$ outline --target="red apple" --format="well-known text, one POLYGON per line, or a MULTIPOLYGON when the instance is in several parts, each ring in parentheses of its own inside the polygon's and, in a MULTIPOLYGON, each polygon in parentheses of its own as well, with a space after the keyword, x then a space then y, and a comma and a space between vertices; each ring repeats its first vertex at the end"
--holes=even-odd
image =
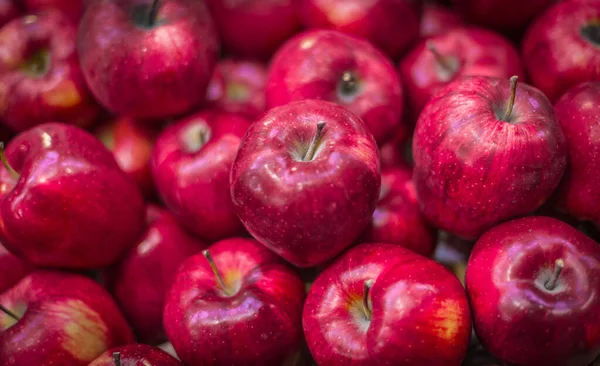
POLYGON ((0 243, 0 294, 10 288, 29 273, 33 268, 33 266, 23 259, 18 257, 10 252, 0 243))
POLYGON ((143 344, 132 344, 114 348, 105 352, 87 366, 179 366, 183 364, 178 360, 159 348, 143 344))
POLYGON ((46 12, 38 15, 31 15, 15 19, 0 29, 0 118, 5 125, 16 131, 22 131, 39 124, 54 121, 83 126, 89 126, 99 114, 99 108, 88 91, 79 63, 76 51, 76 26, 58 12, 46 12))
POLYGON ((573 87, 559 99, 555 105, 557 118, 565 134, 569 152, 567 168, 563 179, 555 195, 558 209, 583 220, 591 220, 600 229, 600 191, 597 186, 600 181, 600 112, 600 82, 588 82, 573 87))
POLYGON ((452 9, 431 1, 426 1, 423 7, 420 26, 420 34, 421 38, 427 38, 443 34, 456 27, 461 26, 463 22, 460 16, 452 9))
POLYGON ((381 177, 381 188, 378 202, 370 223, 361 237, 361 242, 376 242, 400 245, 414 252, 427 257, 432 256, 436 242, 436 232, 425 220, 420 211, 415 188, 412 178, 412 169, 397 167, 382 170, 381 177))
POLYGON ((370 221, 377 202, 380 186, 380 168, 377 147, 365 124, 355 115, 344 108, 326 101, 306 100, 274 108, 250 126, 241 144, 231 172, 231 193, 237 213, 247 229, 256 239, 294 265, 302 267, 314 266, 329 260, 353 243, 370 221))
POLYGON ((77 269, 95 268, 113 263, 123 251, 135 243, 143 228, 144 218, 143 198, 135 184, 118 166, 111 153, 93 136, 87 132, 72 126, 55 123, 47 123, 21 133, 11 141, 6 150, 6 156, 0 151, 0 157, 6 165, 0 168, 0 240, 6 248, 36 265, 77 269))
POLYGON ((533 19, 558 0, 528 0, 524 1, 520 0, 453 0, 455 7, 468 22, 482 25, 489 28, 511 33, 522 31, 533 19))
POLYGON ((17 3, 17 0, 0 0, 0 27, 4 26, 7 23, 17 17, 21 14, 21 10, 17 3))
POLYGON ((114 157, 122 170, 128 174, 136 183, 146 197, 152 198, 154 195, 154 184, 151 172, 150 160, 154 143, 157 135, 156 131, 129 117, 122 117, 116 119, 101 127, 97 133, 98 137, 113 154, 114 157))
POLYGON ((110 269, 107 274, 108 283, 107 287, 112 294, 135 331, 138 340, 146 343, 157 344, 166 340, 166 335, 163 328, 162 316, 166 294, 174 279, 178 268, 184 259, 201 251, 207 245, 191 237, 179 225, 171 213, 156 206, 150 205, 147 209, 147 228, 134 247, 129 250, 121 260, 110 269))
POLYGON ((366 39, 379 48, 392 58, 397 58, 419 37, 422 2, 413 0, 299 0, 300 12, 303 24, 308 28, 319 28, 334 29, 352 35, 366 39))
POLYGON ((455 276, 441 265, 397 245, 369 243, 350 249, 319 275, 310 290, 304 307, 303 318, 304 334, 312 354, 318 365, 391 365, 400 364, 404 366, 459 366, 466 353, 471 333, 471 321, 467 297, 461 284, 455 276))
POLYGON ((305 294, 304 285, 300 278, 274 254, 253 239, 231 238, 216 243, 202 253, 188 258, 181 266, 166 301, 164 319, 166 331, 179 357, 186 365, 280 365, 302 347, 301 313, 305 294))
POLYGON ((109 348, 132 343, 134 339, 131 330, 108 293, 99 285, 92 280, 83 276, 52 271, 36 271, 24 278, 14 287, 0 295, 0 304, 4 309, 0 314, 0 361, 3 366, 16 365, 62 365, 85 366, 109 348))
POLYGON ((296 33, 300 26, 300 22, 296 6, 296 0, 246 0, 242 1, 220 0, 206 0, 208 5, 215 20, 223 46, 232 55, 245 58, 268 60, 276 49, 286 40, 296 33))
POLYGON ((140 118, 159 118, 179 115, 190 110, 204 101, 206 89, 218 56, 218 42, 213 23, 203 1, 191 0, 155 0, 151 2, 143 0, 93 0, 88 5, 79 27, 78 47, 82 68, 87 82, 97 99, 108 109, 116 114, 140 118))
POLYGON ((518 366, 574 366, 589 365, 600 352, 600 245, 560 220, 541 216, 534 216, 514 220, 501 224, 489 230, 478 240, 471 254, 467 268, 466 283, 472 309, 476 333, 483 346, 503 362, 518 366))
POLYGON ((401 125, 403 109, 403 95, 401 85, 392 63, 388 58, 367 42, 336 31, 318 30, 303 33, 286 42, 276 54, 271 62, 266 90, 266 101, 268 109, 304 99, 322 99, 340 104, 359 116, 366 124, 378 143, 382 144, 393 137, 397 130, 408 127, 401 125))
POLYGON ((405 138, 394 138, 379 147, 380 162, 382 168, 391 168, 398 167, 411 169, 412 164, 409 160, 410 156, 406 153, 410 153, 411 146, 410 142, 408 143, 403 142, 405 138))
POLYGON ((482 28, 466 27, 457 27, 421 43, 408 53, 399 65, 400 76, 405 86, 409 101, 414 114, 418 116, 428 101, 448 83, 463 76, 486 76, 508 78, 514 75, 524 78, 524 72, 517 49, 507 40, 500 35, 482 28))
POLYGON ((219 62, 216 67, 208 87, 206 99, 212 107, 231 113, 236 113, 253 120, 265 111, 265 90, 267 75, 267 68, 263 63, 247 60, 224 59, 219 62))
POLYGON ((73 23, 78 24, 83 12, 85 0, 19 0, 24 8, 30 13, 39 13, 51 10, 58 10, 68 17, 73 23))
POLYGON ((523 60, 532 84, 545 93, 550 100, 554 102, 570 88, 582 82, 600 80, 600 18, 600 0, 587 0, 585 1, 569 1, 557 4, 538 17, 528 30, 523 40, 522 47, 523 60))
POLYGON ((203 111, 191 115, 165 129, 158 138, 152 156, 151 163, 154 179, 159 193, 166 205, 187 229, 208 241, 212 241, 244 233, 243 227, 235 212, 229 189, 229 178, 232 165, 242 138, 251 122, 242 117, 217 111, 203 111))
POLYGON ((543 204, 559 184, 566 165, 567 149, 565 138, 549 101, 540 91, 526 84, 517 84, 517 78, 505 79, 489 77, 476 76, 463 78, 448 85, 430 100, 421 114, 416 127, 413 144, 413 153, 415 165, 413 177, 423 212, 426 218, 437 227, 466 239, 474 239, 499 222, 532 212, 543 204))

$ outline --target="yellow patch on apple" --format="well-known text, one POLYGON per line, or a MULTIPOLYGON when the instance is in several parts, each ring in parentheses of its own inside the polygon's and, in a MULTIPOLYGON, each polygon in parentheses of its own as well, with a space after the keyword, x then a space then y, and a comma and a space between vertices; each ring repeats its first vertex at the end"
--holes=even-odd
POLYGON ((69 81, 64 81, 51 90, 47 91, 43 96, 44 101, 50 106, 56 107, 67 108, 73 107, 81 102, 81 96, 73 82, 69 81))
POLYGON ((453 340, 458 334, 460 325, 463 320, 463 316, 460 305, 456 301, 447 299, 442 301, 439 308, 435 313, 433 317, 435 324, 435 329, 439 337, 446 340, 453 340))

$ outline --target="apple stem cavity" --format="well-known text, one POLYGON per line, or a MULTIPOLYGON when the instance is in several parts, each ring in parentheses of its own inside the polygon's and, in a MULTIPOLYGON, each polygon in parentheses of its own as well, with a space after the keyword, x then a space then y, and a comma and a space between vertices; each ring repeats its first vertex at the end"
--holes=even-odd
POLYGON ((372 317, 372 308, 370 304, 369 299, 370 290, 372 286, 374 281, 372 280, 367 280, 364 282, 363 295, 363 300, 362 298, 365 315, 366 320, 370 321, 372 317))
POLYGON ((21 318, 7 308, 2 305, 0 305, 0 311, 4 312, 4 313, 12 318, 17 321, 21 320, 19 319, 21 318))
POLYGON ((545 289, 549 291, 555 290, 557 282, 562 271, 564 267, 564 260, 562 259, 557 259, 555 263, 554 271, 551 278, 547 281, 544 284, 545 289))
POLYGON ((594 22, 595 23, 588 24, 584 26, 580 29, 580 33, 581 37, 596 47, 600 47, 600 23, 594 22))
POLYGON ((515 75, 510 78, 510 95, 505 112, 504 116, 502 118, 503 121, 510 122, 510 120, 512 113, 514 105, 516 95, 516 91, 518 80, 518 76, 515 75))
POLYGON ((342 76, 341 92, 345 95, 351 95, 355 93, 357 89, 358 85, 357 79, 353 73, 349 71, 345 71, 342 76))
POLYGON ((202 251, 203 256, 206 258, 210 266, 215 277, 217 282, 223 291, 227 296, 233 296, 234 294, 231 290, 225 283, 221 274, 213 259, 211 254, 208 249, 202 251))
POLYGON ((324 121, 317 123, 316 131, 313 137, 305 154, 302 159, 304 162, 313 160, 315 156, 316 151, 320 143, 322 136, 324 128, 326 124, 324 121))
POLYGON ((148 12, 147 23, 146 23, 149 28, 153 27, 156 23, 156 21, 159 5, 159 0, 153 0, 153 1, 148 12))
POLYGON ((16 179, 18 179, 20 175, 19 174, 9 163, 6 157, 5 151, 4 144, 3 142, 0 142, 0 160, 4 166, 12 176, 16 179))
POLYGON ((113 361, 115 366, 121 366, 121 357, 120 352, 115 352, 111 355, 113 356, 113 361))
POLYGON ((435 58, 437 63, 446 71, 449 73, 454 74, 455 70, 455 69, 447 57, 443 56, 436 47, 430 39, 426 43, 426 48, 433 54, 435 58))

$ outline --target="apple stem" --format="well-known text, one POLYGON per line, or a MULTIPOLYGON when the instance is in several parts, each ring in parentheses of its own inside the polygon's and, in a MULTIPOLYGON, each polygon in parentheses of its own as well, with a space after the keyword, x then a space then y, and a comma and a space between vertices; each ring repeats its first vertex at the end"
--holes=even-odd
POLYGON ((15 179, 19 179, 19 173, 14 169, 12 167, 9 163, 6 157, 5 151, 4 144, 3 142, 0 142, 0 160, 4 166, 8 171, 15 179))
POLYGON ((227 296, 231 296, 233 295, 229 289, 226 285, 220 272, 213 259, 211 254, 208 249, 202 251, 202 253, 207 260, 218 283, 227 296))
POLYGON ((115 366, 121 366, 121 359, 120 352, 115 352, 111 355, 113 356, 113 361, 115 366))
POLYGON ((511 117, 514 105, 516 95, 516 91, 518 79, 518 76, 515 75, 510 78, 510 95, 505 113, 502 119, 504 121, 510 121, 510 117, 511 117))
POLYGON ((153 0, 152 4, 148 13, 147 23, 148 27, 151 27, 155 25, 159 6, 159 0, 153 0))
POLYGON ((437 48, 430 39, 426 43, 426 48, 433 54, 435 58, 437 63, 448 72, 452 73, 455 71, 454 69, 446 57, 441 54, 437 48))
POLYGON ((0 311, 4 312, 4 313, 12 318, 17 321, 21 320, 19 319, 21 318, 14 313, 2 305, 0 305, 0 311))
POLYGON ((325 122, 318 122, 317 125, 315 134, 312 139, 308 148, 302 160, 303 161, 310 161, 314 159, 314 156, 320 141, 322 134, 324 128, 326 124, 325 122))
POLYGON ((552 276, 544 285, 545 288, 550 291, 555 289, 556 285, 557 282, 562 271, 564 267, 564 260, 562 259, 557 259, 555 263, 555 267, 552 276))
POLYGON ((366 319, 370 321, 372 316, 372 309, 370 304, 369 299, 370 290, 372 286, 374 281, 372 280, 367 280, 364 282, 363 299, 363 304, 365 311, 365 315, 366 319))

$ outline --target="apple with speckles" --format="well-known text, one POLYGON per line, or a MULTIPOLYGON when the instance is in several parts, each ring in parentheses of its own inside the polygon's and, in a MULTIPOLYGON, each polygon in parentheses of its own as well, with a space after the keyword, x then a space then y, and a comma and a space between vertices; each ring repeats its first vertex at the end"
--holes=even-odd
POLYGON ((12 288, 0 295, 0 361, 3 366, 34 365, 63 365, 86 366, 98 356, 110 348, 134 342, 132 332, 110 295, 99 285, 91 279, 78 275, 45 270, 31 273, 12 288))
POLYGON ((180 361, 159 348, 144 344, 131 344, 113 348, 108 350, 93 361, 87 366, 180 366, 184 365, 180 361))
POLYGON ((407 366, 460 366, 465 356, 471 335, 471 319, 467 297, 463 287, 457 278, 439 263, 392 244, 366 243, 353 248, 341 256, 319 275, 309 291, 303 311, 303 327, 309 349, 318 365, 353 365, 360 366, 401 364, 407 366))
POLYGON ((465 239, 475 239, 488 229, 502 221, 530 213, 542 205, 550 196, 559 184, 567 164, 567 144, 551 104, 541 91, 526 84, 518 83, 516 75, 508 79, 478 76, 466 77, 449 84, 430 100, 421 114, 416 127, 413 143, 414 171, 413 177, 422 210, 426 218, 437 227, 465 239))
POLYGON ((11 129, 18 132, 46 122, 55 121, 85 127, 94 122, 100 110, 87 87, 80 66, 76 50, 76 26, 56 10, 40 14, 24 16, 13 20, 0 29, 0 121, 11 129))
POLYGON ((509 221, 496 226, 485 233, 476 243, 471 253, 466 272, 466 286, 473 314, 474 327, 478 338, 483 346, 496 357, 505 363, 518 366, 578 366, 590 364, 600 353, 600 245, 561 220, 542 216, 530 216, 509 221))
POLYGON ((305 287, 299 276, 276 255, 253 239, 231 238, 216 242, 203 252, 187 259, 181 266, 168 295, 164 311, 164 322, 168 337, 179 357, 186 365, 283 365, 287 360, 295 359, 303 343, 301 316, 305 292, 305 287))
POLYGON ((368 132, 367 127, 358 117, 346 109, 333 103, 315 100, 305 100, 272 109, 251 125, 243 139, 231 171, 231 194, 236 211, 239 217, 253 237, 294 265, 301 267, 309 267, 321 264, 331 259, 353 243, 369 223, 378 199, 381 179, 378 151, 372 135, 368 132))
POLYGON ((404 105, 402 87, 398 76, 391 61, 367 41, 332 30, 316 30, 303 33, 287 41, 274 56, 270 64, 266 90, 266 103, 268 109, 304 99, 318 99, 333 102, 343 106, 360 117, 366 124, 378 143, 382 144, 393 137, 399 129, 406 129, 402 119, 404 105))

